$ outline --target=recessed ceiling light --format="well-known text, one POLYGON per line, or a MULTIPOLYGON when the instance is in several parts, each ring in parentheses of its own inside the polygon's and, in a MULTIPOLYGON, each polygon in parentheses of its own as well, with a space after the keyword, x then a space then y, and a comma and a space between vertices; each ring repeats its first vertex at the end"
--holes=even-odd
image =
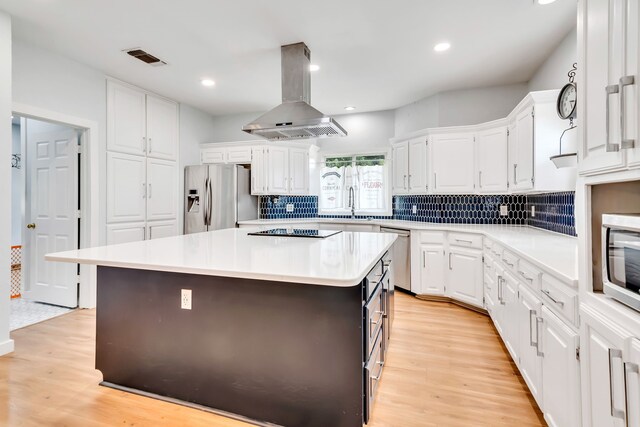
POLYGON ((316 64, 313 64, 309 65, 309 70, 312 72, 318 71, 320 68, 320 66, 316 64))
POLYGON ((557 0, 535 0, 538 4, 543 5, 551 4, 552 3, 556 1, 557 0))
POLYGON ((352 106, 347 106, 343 108, 347 111, 351 111, 355 110, 356 107, 352 106))
POLYGON ((446 42, 441 42, 443 43, 439 43, 434 46, 434 50, 437 52, 443 52, 449 50, 451 46, 450 43, 446 42))
POLYGON ((211 87, 215 85, 215 83, 213 80, 209 79, 202 79, 201 82, 202 85, 206 87, 211 87))

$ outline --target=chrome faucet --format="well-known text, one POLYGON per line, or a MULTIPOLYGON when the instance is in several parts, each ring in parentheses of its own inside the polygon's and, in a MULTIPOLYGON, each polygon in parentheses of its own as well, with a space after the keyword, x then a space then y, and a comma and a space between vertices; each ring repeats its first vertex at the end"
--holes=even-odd
POLYGON ((355 217, 355 194, 354 187, 350 185, 349 192, 349 205, 351 208, 351 218, 354 219, 355 217))

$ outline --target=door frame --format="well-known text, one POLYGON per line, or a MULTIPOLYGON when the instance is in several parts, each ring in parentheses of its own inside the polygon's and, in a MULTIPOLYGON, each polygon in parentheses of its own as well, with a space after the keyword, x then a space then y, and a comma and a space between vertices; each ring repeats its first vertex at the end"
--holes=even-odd
MULTIPOLYGON (((80 140, 82 149, 80 166, 81 168, 79 177, 81 185, 80 200, 81 221, 80 232, 80 248, 86 248, 98 245, 99 237, 99 198, 90 196, 99 194, 99 129, 98 122, 53 111, 25 104, 13 102, 12 107, 13 113, 22 117, 52 122, 81 129, 80 140)), ((78 304, 79 308, 94 308, 96 304, 96 266, 80 264, 80 280, 78 304)))

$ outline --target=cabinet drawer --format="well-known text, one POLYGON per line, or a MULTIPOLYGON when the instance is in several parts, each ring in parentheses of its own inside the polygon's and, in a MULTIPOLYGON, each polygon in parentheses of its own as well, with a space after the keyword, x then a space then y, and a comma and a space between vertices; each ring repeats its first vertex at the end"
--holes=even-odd
POLYGON ((490 253, 494 256, 496 261, 501 261, 502 257, 503 249, 500 245, 494 242, 493 242, 491 246, 490 253))
POLYGON ((364 337, 365 335, 364 352, 365 355, 370 355, 374 348, 374 344, 379 331, 382 327, 384 314, 384 295, 382 282, 377 287, 368 303, 364 306, 364 337))
POLYGON ((482 236, 480 235, 461 233, 449 233, 448 240, 449 244, 452 245, 462 247, 468 247, 482 249, 482 236))
POLYGON ((252 159, 252 147, 233 147, 227 148, 227 162, 232 163, 251 163, 252 159))
POLYGON ((420 234, 420 243, 443 244, 445 240, 445 232, 427 231, 421 231, 420 234))
POLYGON ((493 247, 494 242, 492 240, 485 238, 484 237, 483 243, 483 247, 485 251, 490 253, 493 247))
POLYGON ((225 149, 207 149, 201 151, 201 163, 225 163, 225 149))
POLYGON ((381 280, 383 275, 383 264, 381 260, 376 263, 372 269, 364 279, 364 295, 363 297, 365 302, 369 300, 374 291, 381 280))
POLYGON ((541 292, 544 303, 553 311, 560 314, 574 324, 577 324, 577 312, 578 306, 577 302, 578 296, 576 292, 565 284, 552 276, 546 274, 542 274, 541 283, 541 292))
POLYGON ((526 261, 520 259, 517 266, 518 266, 517 271, 519 279, 532 288, 536 290, 540 290, 540 279, 542 275, 542 272, 534 266, 526 261))
POLYGON ((506 250, 503 250, 502 253, 501 260, 505 267, 514 271, 516 271, 518 264, 519 258, 514 254, 506 250))
POLYGON ((364 411, 364 419, 365 425, 369 421, 371 414, 377 389, 382 373, 384 364, 383 357, 384 350, 382 337, 383 333, 381 328, 374 343, 373 350, 364 368, 365 389, 364 391, 365 397, 364 402, 365 406, 364 411))

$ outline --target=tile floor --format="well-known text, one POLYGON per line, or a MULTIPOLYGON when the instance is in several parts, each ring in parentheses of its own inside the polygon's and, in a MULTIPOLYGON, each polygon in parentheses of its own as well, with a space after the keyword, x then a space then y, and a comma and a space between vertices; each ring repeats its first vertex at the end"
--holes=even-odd
POLYGON ((73 311, 73 309, 36 302, 24 299, 25 298, 19 298, 11 300, 10 311, 10 329, 11 331, 35 324, 73 311))

